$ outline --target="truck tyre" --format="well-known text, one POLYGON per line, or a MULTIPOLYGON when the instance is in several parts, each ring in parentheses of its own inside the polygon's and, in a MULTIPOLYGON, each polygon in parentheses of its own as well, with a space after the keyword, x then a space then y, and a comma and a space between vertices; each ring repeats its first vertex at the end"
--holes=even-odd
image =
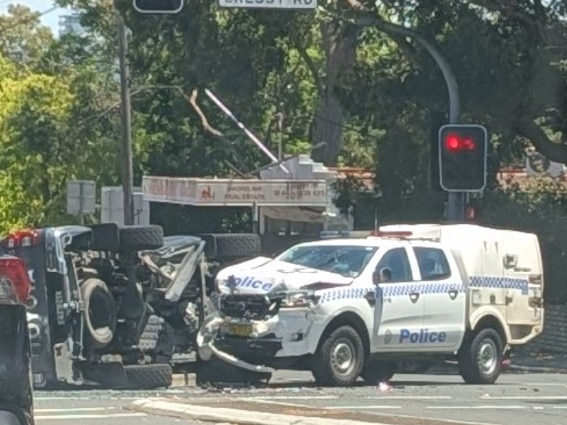
POLYGON ((395 363, 391 362, 382 362, 374 360, 368 360, 365 364, 361 373, 361 378, 367 383, 371 385, 375 385, 381 382, 389 381, 394 376, 396 369, 395 363))
POLYGON ((224 234, 204 234, 199 236, 205 241, 205 255, 208 259, 238 257, 248 257, 260 255, 261 251, 261 243, 260 236, 256 234, 230 233, 224 234))
POLYGON ((94 278, 89 278, 82 283, 80 288, 84 305, 85 344, 94 349, 100 349, 105 347, 110 344, 113 338, 116 326, 116 305, 114 299, 107 286, 102 280, 94 278))
POLYGON ((361 374, 364 364, 364 349, 362 340, 357 331, 350 326, 341 326, 330 333, 323 341, 313 358, 312 373, 318 385, 327 386, 339 386, 344 387, 353 385, 361 374))
POLYGON ((468 343, 461 350, 459 357, 459 373, 467 384, 494 384, 501 373, 504 344, 500 335, 497 331, 491 328, 484 328, 479 331, 470 338, 465 339, 468 343))
POLYGON ((154 225, 133 225, 131 226, 124 226, 119 229, 119 242, 121 250, 126 251, 131 251, 154 250, 162 247, 164 242, 164 236, 162 227, 154 225))
POLYGON ((123 367, 128 381, 128 388, 135 390, 148 390, 160 388, 167 388, 171 386, 173 373, 172 368, 169 364, 149 364, 145 365, 127 365, 123 367))

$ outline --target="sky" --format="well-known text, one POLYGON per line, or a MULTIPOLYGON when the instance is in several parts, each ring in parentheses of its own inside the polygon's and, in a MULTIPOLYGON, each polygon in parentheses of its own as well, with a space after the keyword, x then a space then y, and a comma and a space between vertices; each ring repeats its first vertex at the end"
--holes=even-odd
MULTIPOLYGON (((0 0, 0 14, 6 13, 9 4, 22 4, 28 7, 34 11, 43 12, 55 6, 53 0, 0 0)), ((41 17, 41 20, 43 24, 51 28, 54 34, 57 35, 58 31, 58 21, 60 15, 67 13, 67 9, 57 8, 57 9, 41 17)))

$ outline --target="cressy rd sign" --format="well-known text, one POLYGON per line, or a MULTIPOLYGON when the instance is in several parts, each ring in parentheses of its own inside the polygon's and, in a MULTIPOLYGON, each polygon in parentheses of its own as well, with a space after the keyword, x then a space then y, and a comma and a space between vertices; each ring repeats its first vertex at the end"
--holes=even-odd
POLYGON ((317 0, 218 0, 219 7, 232 8, 251 8, 274 9, 315 9, 317 6, 317 0))

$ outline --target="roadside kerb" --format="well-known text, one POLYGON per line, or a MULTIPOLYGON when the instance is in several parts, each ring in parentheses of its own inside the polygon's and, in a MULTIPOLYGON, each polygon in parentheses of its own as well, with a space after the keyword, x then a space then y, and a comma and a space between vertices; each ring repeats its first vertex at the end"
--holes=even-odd
MULTIPOLYGON (((381 414, 358 412, 341 411, 335 410, 331 411, 315 407, 304 412, 309 415, 293 414, 279 414, 264 411, 268 405, 247 407, 248 403, 240 399, 238 403, 239 408, 224 408, 225 400, 220 400, 216 403, 205 405, 202 400, 189 402, 181 401, 169 401, 165 399, 141 399, 133 402, 127 409, 151 414, 205 422, 224 423, 239 425, 387 425, 490 425, 493 424, 430 418, 421 418, 412 416, 393 414, 381 414), (363 420, 348 419, 348 416, 354 416, 363 420), (316 412, 325 417, 315 416, 316 412)), ((303 410, 299 408, 295 410, 299 413, 303 410)), ((273 411, 275 406, 271 406, 273 411)))

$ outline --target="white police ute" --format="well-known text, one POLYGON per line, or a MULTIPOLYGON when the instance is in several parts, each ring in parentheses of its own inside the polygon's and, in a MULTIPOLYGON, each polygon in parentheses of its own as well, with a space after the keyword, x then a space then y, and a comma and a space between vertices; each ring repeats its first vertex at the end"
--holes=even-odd
POLYGON ((542 261, 537 235, 465 224, 447 225, 421 224, 386 226, 364 238, 345 237, 298 244, 275 258, 259 257, 223 269, 216 275, 216 313, 207 319, 198 337, 199 355, 204 361, 216 357, 243 369, 268 372, 278 369, 311 370, 319 385, 350 386, 359 378, 373 384, 391 378, 402 362, 456 360, 465 383, 493 384, 500 375, 504 358, 512 348, 530 341, 542 332, 544 314, 542 261))

